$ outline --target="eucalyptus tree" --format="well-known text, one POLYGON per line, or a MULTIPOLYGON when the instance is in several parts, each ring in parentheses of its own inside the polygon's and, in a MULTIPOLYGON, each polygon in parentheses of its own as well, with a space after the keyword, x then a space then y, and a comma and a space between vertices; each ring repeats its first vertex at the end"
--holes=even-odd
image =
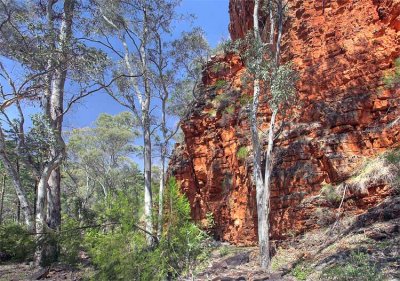
POLYGON ((169 43, 162 42, 161 36, 157 36, 158 43, 157 48, 153 54, 152 61, 156 69, 154 83, 157 88, 159 98, 161 102, 160 121, 159 119, 161 137, 159 141, 161 167, 159 180, 160 180, 159 194, 158 219, 157 235, 160 239, 163 229, 163 213, 164 191, 166 183, 166 167, 168 158, 170 154, 170 145, 171 141, 179 130, 179 119, 172 124, 168 124, 167 120, 174 116, 182 119, 189 112, 191 103, 196 97, 196 91, 200 85, 202 67, 207 61, 210 49, 201 29, 196 28, 191 31, 182 33, 180 37, 169 43))
MULTIPOLYGON (((108 87, 107 91, 116 101, 131 111, 140 122, 143 138, 144 179, 145 183, 144 202, 145 228, 147 235, 147 241, 150 246, 153 242, 153 237, 149 234, 154 232, 154 225, 152 217, 153 198, 152 193, 151 175, 152 159, 153 133, 161 127, 161 136, 168 141, 171 137, 171 133, 167 131, 165 115, 161 119, 161 124, 157 124, 155 110, 166 112, 166 104, 171 91, 171 85, 175 83, 179 70, 174 70, 171 64, 174 59, 167 56, 172 54, 172 47, 169 43, 172 37, 173 24, 181 17, 175 12, 180 0, 141 0, 115 1, 95 0, 92 9, 96 36, 87 39, 101 44, 114 59, 115 63, 112 75, 124 75, 124 79, 119 79, 118 88, 108 87), (157 97, 161 98, 161 105, 156 101, 157 97)), ((165 140, 163 142, 161 151, 165 162, 165 140)), ((161 180, 165 182, 165 177, 161 180)))
POLYGON ((273 0, 265 1, 255 0, 253 14, 253 31, 247 35, 244 41, 238 43, 244 43, 244 50, 242 54, 248 74, 253 79, 253 99, 251 104, 250 121, 251 138, 253 151, 253 175, 256 188, 256 196, 258 220, 258 236, 260 256, 260 264, 262 268, 267 269, 270 263, 269 223, 270 203, 270 189, 271 175, 273 168, 273 148, 279 127, 277 123, 277 117, 279 113, 284 120, 286 111, 293 101, 296 91, 295 87, 297 76, 290 63, 284 64, 280 64, 281 49, 281 43, 287 2, 283 0, 273 0), (262 156, 263 152, 262 143, 263 134, 260 131, 261 125, 258 119, 259 111, 259 104, 262 96, 267 98, 271 112, 271 116, 268 128, 267 139, 268 143, 266 151, 264 151, 265 169, 264 176, 262 173, 262 156), (262 8, 266 19, 262 30, 260 27, 260 19, 259 12, 262 8))
POLYGON ((63 184, 66 188, 65 194, 69 194, 66 198, 67 213, 76 216, 78 220, 85 221, 88 217, 86 213, 91 213, 96 212, 95 207, 96 203, 103 203, 109 200, 120 192, 130 192, 134 193, 131 197, 135 199, 135 218, 138 218, 141 208, 139 201, 139 197, 142 193, 138 191, 137 185, 142 185, 143 181, 137 178, 142 175, 131 158, 132 154, 137 152, 137 148, 134 142, 139 135, 137 129, 137 122, 130 112, 123 112, 114 116, 106 114, 101 114, 97 119, 93 127, 79 128, 68 132, 67 157, 64 168, 65 178, 63 184))
MULTIPOLYGON (((74 33, 74 26, 79 29, 78 23, 82 14, 82 7, 76 0, 23 1, 13 1, 1 0, 0 7, 0 41, 3 47, 0 51, 1 65, 1 112, 3 124, 2 136, 5 128, 10 128, 17 140, 17 147, 16 152, 26 166, 30 168, 37 181, 36 224, 37 233, 46 233, 50 230, 59 230, 61 222, 60 203, 60 172, 59 168, 65 156, 65 145, 62 135, 63 117, 73 104, 82 98, 104 87, 96 84, 90 84, 91 76, 97 75, 105 65, 105 57, 98 51, 85 45, 77 40, 74 33), (29 109, 29 102, 31 107, 39 107, 41 112, 37 117, 36 123, 43 129, 47 137, 46 144, 46 151, 42 151, 42 161, 39 166, 33 164, 32 152, 27 141, 27 133, 26 114, 29 109), (74 84, 74 93, 67 99, 65 88, 67 80, 74 84)), ((43 248, 37 256, 39 261, 48 254, 52 256, 56 250, 43 248)), ((9 176, 16 180, 18 176, 9 168, 9 176)), ((19 190, 18 181, 14 180, 14 187, 19 190)), ((3 152, 2 162, 7 162, 6 156, 3 152)), ((25 197, 21 192, 19 198, 25 197)))

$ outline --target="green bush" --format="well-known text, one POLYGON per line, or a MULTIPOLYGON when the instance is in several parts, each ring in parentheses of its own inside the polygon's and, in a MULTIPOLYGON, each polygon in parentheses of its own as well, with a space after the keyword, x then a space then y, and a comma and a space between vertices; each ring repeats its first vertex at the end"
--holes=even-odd
MULTIPOLYGON (((137 227, 140 222, 132 221, 131 204, 110 204, 120 212, 119 218, 113 216, 115 224, 112 228, 92 229, 85 236, 85 244, 93 263, 98 270, 95 280, 166 280, 167 276, 174 277, 192 270, 199 261, 205 257, 206 249, 203 242, 207 235, 190 221, 190 206, 186 197, 179 193, 179 189, 175 180, 171 179, 167 186, 165 199, 164 232, 158 243, 152 246, 147 246, 145 234, 137 227)), ((116 213, 110 209, 109 214, 116 213)))
POLYGON ((224 110, 225 113, 228 114, 233 114, 235 111, 235 107, 231 105, 231 106, 226 107, 224 110))
POLYGON ((326 184, 324 185, 323 185, 321 190, 321 194, 325 199, 334 204, 339 203, 341 200, 341 196, 336 188, 330 184, 326 184))
POLYGON ((336 264, 322 271, 321 280, 334 281, 372 281, 383 280, 383 276, 379 271, 375 264, 370 261, 368 255, 362 252, 352 252, 348 260, 347 260, 342 264, 336 264))
POLYGON ((8 224, 6 225, 0 226, 0 252, 1 252, 11 257, 12 260, 17 261, 32 260, 35 249, 34 237, 22 226, 18 224, 8 224))
POLYGON ((240 96, 239 101, 242 106, 245 106, 251 103, 252 103, 253 99, 253 97, 246 94, 244 94, 240 96))
POLYGON ((399 86, 400 84, 400 58, 397 58, 394 63, 395 65, 395 67, 393 71, 386 73, 382 79, 382 81, 387 89, 392 89, 399 86))
POLYGON ((226 86, 228 83, 227 81, 222 79, 218 79, 215 83, 215 85, 214 86, 218 89, 220 89, 226 86))
POLYGON ((58 242, 60 253, 60 261, 64 262, 70 265, 76 265, 79 260, 79 252, 82 247, 82 238, 81 230, 77 228, 79 227, 79 222, 71 218, 64 216, 62 222, 63 227, 58 238, 58 242))
POLYGON ((248 147, 243 146, 242 147, 241 146, 237 152, 237 158, 241 160, 243 160, 247 158, 249 153, 248 149, 246 148, 248 147))
POLYGON ((391 164, 396 165, 400 165, 400 149, 394 149, 396 150, 391 150, 385 153, 385 157, 387 161, 391 164))
POLYGON ((299 263, 301 264, 296 265, 294 269, 292 270, 291 274, 298 280, 307 280, 307 278, 311 273, 312 271, 310 267, 303 263, 299 263))

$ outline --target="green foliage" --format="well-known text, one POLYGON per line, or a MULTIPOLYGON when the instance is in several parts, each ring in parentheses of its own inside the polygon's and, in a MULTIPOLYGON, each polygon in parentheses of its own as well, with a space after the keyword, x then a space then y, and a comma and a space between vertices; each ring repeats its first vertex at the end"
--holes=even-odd
POLYGON ((68 159, 65 164, 64 169, 65 176, 63 183, 68 187, 64 193, 63 208, 69 217, 73 217, 87 224, 92 223, 96 218, 104 215, 103 209, 110 204, 104 204, 108 200, 114 200, 120 192, 132 194, 135 198, 128 197, 135 208, 135 214, 139 215, 139 202, 142 192, 143 175, 129 156, 138 149, 133 143, 138 134, 135 129, 137 120, 127 111, 116 115, 101 114, 92 128, 75 129, 69 133, 68 152, 68 159))
POLYGON ((32 235, 22 226, 18 224, 8 224, 0 226, 0 252, 4 253, 10 256, 12 260, 18 261, 22 261, 29 260, 33 258, 33 254, 35 250, 35 244, 32 235))
POLYGON ((232 93, 223 93, 218 95, 214 98, 213 103, 214 107, 219 111, 223 110, 229 106, 231 106, 234 98, 232 95, 232 93))
POLYGON ((216 117, 217 114, 217 110, 216 109, 212 109, 208 111, 208 115, 210 115, 212 117, 216 117))
POLYGON ((224 113, 229 114, 233 114, 235 112, 235 108, 232 104, 231 106, 229 106, 224 109, 224 113))
POLYGON ((246 65, 247 77, 243 78, 247 80, 249 78, 252 80, 258 79, 263 82, 263 86, 267 89, 267 93, 269 93, 268 102, 272 109, 276 109, 280 108, 285 109, 288 105, 293 103, 296 93, 296 83, 298 79, 298 73, 294 70, 293 66, 290 62, 285 64, 278 64, 273 58, 274 56, 269 44, 265 44, 260 40, 255 40, 253 32, 249 32, 243 40, 237 40, 235 44, 236 48, 242 50, 240 53, 246 65))
POLYGON ((299 264, 295 266, 291 273, 297 280, 302 280, 300 281, 307 280, 307 278, 312 272, 311 268, 307 265, 304 263, 299 263, 299 264))
POLYGON ((251 103, 252 103, 253 99, 253 97, 249 95, 245 94, 244 94, 240 96, 239 101, 242 106, 245 106, 251 103))
POLYGON ((333 281, 370 281, 383 280, 383 276, 380 272, 376 265, 370 260, 368 255, 362 252, 353 251, 355 252, 351 252, 350 256, 345 262, 338 264, 332 266, 323 270, 322 275, 322 280, 333 281))
POLYGON ((337 189, 333 186, 330 184, 326 184, 322 186, 321 190, 321 194, 325 199, 334 204, 340 202, 341 200, 341 196, 337 189))
POLYGON ((239 148, 236 155, 237 155, 237 158, 241 160, 245 160, 248 157, 249 153, 249 152, 246 146, 243 146, 239 148))
POLYGON ((384 154, 387 163, 393 167, 392 172, 393 174, 390 182, 397 192, 400 192, 400 149, 396 149, 388 151, 384 154))
POLYGON ((215 89, 220 89, 225 87, 228 83, 227 81, 222 79, 218 79, 215 83, 214 86, 217 88, 215 89))
POLYGON ((207 212, 206 215, 206 227, 209 229, 214 227, 215 225, 214 214, 211 212, 207 212))
POLYGON ((226 246, 222 246, 219 250, 219 253, 221 257, 228 255, 230 253, 229 249, 230 248, 226 246))
POLYGON ((95 229, 87 233, 85 237, 85 243, 94 264, 98 270, 96 279, 101 280, 163 280, 170 276, 177 276, 193 269, 195 264, 204 257, 205 250, 203 241, 206 237, 205 233, 190 221, 190 206, 187 198, 180 193, 175 179, 170 179, 167 187, 165 199, 165 229, 158 243, 153 246, 147 246, 144 233, 138 227, 138 222, 133 219, 131 205, 121 197, 115 200, 122 203, 112 203, 110 209, 105 211, 105 215, 112 224, 105 227, 101 230, 95 229))
POLYGON ((80 229, 79 231, 79 222, 72 218, 66 217, 68 216, 63 216, 62 221, 62 227, 63 225, 62 231, 58 237, 58 244, 60 251, 60 261, 64 262, 70 265, 76 265, 79 260, 79 252, 82 247, 82 234, 80 229))
POLYGON ((220 71, 225 69, 225 64, 223 63, 218 62, 218 63, 213 64, 212 68, 211 69, 212 72, 216 73, 220 72, 220 71))
POLYGON ((296 93, 296 83, 298 79, 298 74, 294 70, 292 64, 288 63, 289 64, 280 65, 274 72, 271 79, 270 91, 271 93, 271 98, 269 102, 270 106, 274 109, 278 109, 280 105, 285 105, 292 104, 294 100, 296 93))
POLYGON ((225 55, 231 52, 234 52, 235 50, 235 46, 233 42, 229 39, 225 39, 227 40, 222 40, 222 41, 218 43, 214 50, 212 50, 212 54, 217 55, 225 55))
POLYGON ((392 89, 399 86, 400 84, 400 58, 397 58, 394 63, 394 70, 386 73, 382 79, 382 81, 387 89, 392 89))
POLYGON ((387 161, 391 164, 396 165, 400 165, 400 149, 394 149, 396 150, 391 150, 387 152, 386 151, 385 157, 387 161))

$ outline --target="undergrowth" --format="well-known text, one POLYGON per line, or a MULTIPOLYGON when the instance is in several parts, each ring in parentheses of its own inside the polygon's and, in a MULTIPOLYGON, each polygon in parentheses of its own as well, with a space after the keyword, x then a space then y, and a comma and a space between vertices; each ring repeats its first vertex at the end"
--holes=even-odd
POLYGON ((348 259, 343 262, 324 269, 321 276, 321 280, 334 281, 376 281, 383 280, 383 276, 380 272, 375 263, 370 260, 368 254, 358 251, 352 251, 348 259))

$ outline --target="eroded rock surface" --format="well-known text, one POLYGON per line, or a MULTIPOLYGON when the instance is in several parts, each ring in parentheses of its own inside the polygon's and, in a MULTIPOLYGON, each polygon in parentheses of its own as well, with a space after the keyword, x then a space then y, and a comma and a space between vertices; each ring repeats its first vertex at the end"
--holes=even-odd
MULTIPOLYGON (((321 1, 311 0, 292 0, 289 6, 289 18, 286 24, 283 45, 283 60, 293 62, 300 75, 298 86, 299 101, 288 114, 288 124, 277 141, 275 158, 276 164, 273 174, 271 208, 272 238, 283 238, 318 226, 313 218, 317 207, 312 204, 305 205, 300 202, 319 193, 323 185, 339 183, 348 178, 364 159, 400 145, 400 108, 400 89, 384 89, 382 79, 387 72, 394 69, 394 60, 400 56, 400 0, 350 0, 326 1, 324 8, 321 1)), ((244 67, 239 57, 233 54, 213 58, 204 74, 203 98, 197 102, 190 117, 182 125, 186 142, 177 146, 170 166, 170 172, 175 176, 190 200, 193 218, 208 225, 207 214, 213 214, 214 223, 213 230, 217 238, 238 244, 250 245, 256 242, 257 227, 256 223, 255 190, 251 180, 252 176, 251 157, 242 157, 250 147, 250 138, 247 101, 252 98, 251 84, 243 80, 244 67)), ((248 0, 231 0, 229 9, 231 18, 229 29, 233 39, 241 38, 252 26, 252 3, 248 0)), ((388 186, 383 183, 369 186, 368 191, 345 204, 346 211, 360 213, 382 201, 390 192, 388 186)), ((266 128, 269 120, 269 109, 264 101, 260 115, 266 128)))

